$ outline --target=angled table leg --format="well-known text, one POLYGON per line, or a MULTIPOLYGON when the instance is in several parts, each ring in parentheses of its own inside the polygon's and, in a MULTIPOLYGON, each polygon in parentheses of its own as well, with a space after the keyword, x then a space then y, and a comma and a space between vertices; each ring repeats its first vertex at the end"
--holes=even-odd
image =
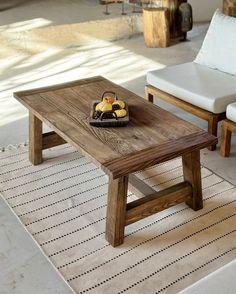
POLYGON ((42 129, 42 121, 37 118, 33 113, 29 112, 29 159, 33 165, 37 165, 41 163, 42 163, 43 159, 42 158, 42 144, 43 140, 42 129))
POLYGON ((187 200, 186 203, 188 205, 195 211, 199 210, 203 208, 202 191, 201 175, 200 156, 200 150, 196 150, 182 157, 183 168, 183 172, 184 180, 190 183, 192 187, 192 197, 187 200))
POLYGON ((109 180, 108 195, 107 209, 106 228, 106 240, 114 247, 119 245, 123 243, 124 237, 125 224, 126 212, 127 197, 128 181, 128 176, 125 176, 114 180, 110 178, 109 180))

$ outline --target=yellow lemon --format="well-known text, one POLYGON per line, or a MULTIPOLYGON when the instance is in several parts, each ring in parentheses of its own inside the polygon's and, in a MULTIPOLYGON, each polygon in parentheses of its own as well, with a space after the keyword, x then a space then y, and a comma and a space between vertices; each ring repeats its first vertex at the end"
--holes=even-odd
POLYGON ((103 101, 103 104, 101 108, 99 109, 103 112, 110 111, 112 110, 112 105, 109 103, 104 103, 103 101))
POLYGON ((114 104, 111 105, 120 105, 118 106, 122 109, 125 108, 125 102, 120 100, 118 100, 112 103, 114 104))
POLYGON ((127 115, 127 111, 125 109, 121 109, 119 110, 115 110, 115 112, 118 118, 125 117, 127 115))
POLYGON ((104 102, 101 102, 97 104, 95 108, 95 111, 97 111, 101 110, 104 104, 104 102))

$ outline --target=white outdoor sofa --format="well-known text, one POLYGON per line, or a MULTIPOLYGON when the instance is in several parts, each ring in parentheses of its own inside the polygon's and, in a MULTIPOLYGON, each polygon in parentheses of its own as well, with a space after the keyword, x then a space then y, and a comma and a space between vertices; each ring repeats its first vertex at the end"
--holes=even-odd
MULTIPOLYGON (((208 131, 217 137, 217 132, 218 122, 226 118, 226 108, 229 103, 236 102, 236 18, 223 15, 218 9, 214 15, 202 46, 195 60, 192 62, 171 66, 158 70, 151 71, 147 73, 147 84, 145 88, 145 97, 152 103, 155 96, 179 107, 203 119, 208 121, 208 131)), ((215 145, 209 149, 215 150, 215 145)))

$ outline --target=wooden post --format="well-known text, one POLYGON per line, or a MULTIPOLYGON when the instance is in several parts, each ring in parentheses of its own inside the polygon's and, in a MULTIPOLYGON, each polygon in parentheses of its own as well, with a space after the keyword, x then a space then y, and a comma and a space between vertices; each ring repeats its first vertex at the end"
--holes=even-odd
POLYGON ((127 194, 128 184, 128 176, 125 176, 114 180, 110 178, 109 180, 108 195, 107 207, 106 230, 106 240, 114 247, 119 245, 123 243, 124 237, 125 224, 126 214, 127 194))
POLYGON ((190 206, 195 211, 203 208, 202 191, 201 176, 200 155, 200 150, 196 150, 182 157, 183 168, 183 172, 184 180, 190 183, 192 187, 192 196, 188 201, 187 199, 186 204, 190 206))
POLYGON ((223 13, 230 16, 236 16, 236 1, 234 0, 223 0, 223 13))
POLYGON ((143 10, 144 32, 144 37, 146 46, 154 48, 155 47, 167 47, 169 44, 170 35, 169 32, 169 14, 167 9, 165 8, 144 8, 143 10))
POLYGON ((42 163, 42 144, 43 140, 42 129, 42 122, 31 112, 29 112, 29 159, 33 165, 37 165, 41 163, 42 163))

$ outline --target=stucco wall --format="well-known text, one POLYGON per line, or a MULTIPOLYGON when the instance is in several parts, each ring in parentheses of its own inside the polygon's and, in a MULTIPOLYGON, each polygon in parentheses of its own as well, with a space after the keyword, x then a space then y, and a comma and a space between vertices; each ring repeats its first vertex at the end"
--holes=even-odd
POLYGON ((192 5, 193 9, 193 15, 194 21, 208 21, 211 19, 214 12, 217 8, 223 9, 222 8, 222 6, 223 0, 188 0, 188 2, 192 5))

